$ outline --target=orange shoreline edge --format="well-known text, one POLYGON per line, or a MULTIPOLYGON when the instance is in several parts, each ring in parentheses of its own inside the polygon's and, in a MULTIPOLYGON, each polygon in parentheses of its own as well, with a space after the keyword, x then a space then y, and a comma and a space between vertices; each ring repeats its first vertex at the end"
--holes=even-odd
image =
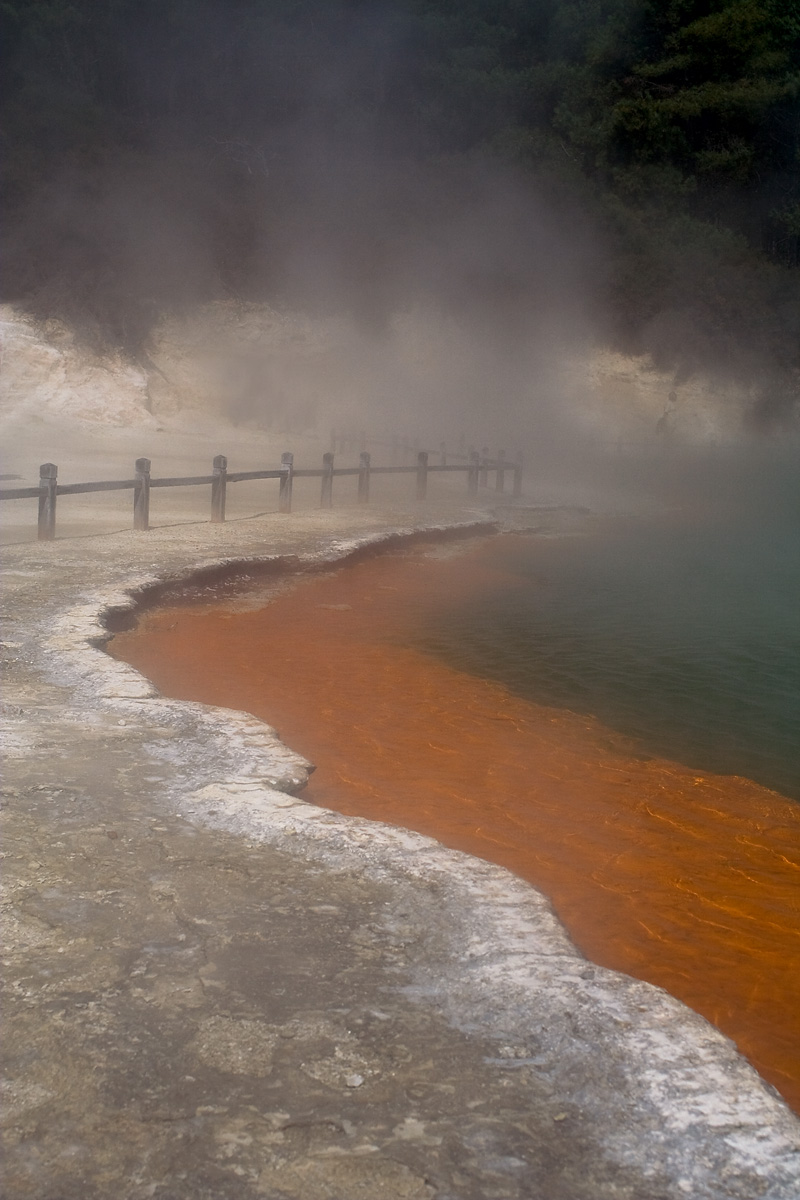
POLYGON ((746 778, 699 773, 667 759, 643 757, 634 743, 592 718, 522 700, 500 684, 467 675, 402 643, 416 618, 485 583, 498 571, 482 560, 481 548, 440 560, 417 550, 377 557, 297 582, 257 611, 237 603, 150 610, 135 631, 115 636, 109 652, 137 668, 169 696, 248 711, 278 728, 283 742, 318 765, 303 798, 321 806, 414 829, 448 845, 505 866, 546 893, 578 948, 593 961, 663 987, 722 1029, 798 1113, 800 1097, 800 806, 746 778))

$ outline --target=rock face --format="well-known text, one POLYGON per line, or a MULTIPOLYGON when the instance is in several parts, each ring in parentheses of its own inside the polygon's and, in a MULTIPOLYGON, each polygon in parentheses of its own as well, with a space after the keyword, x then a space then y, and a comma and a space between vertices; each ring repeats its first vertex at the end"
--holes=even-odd
POLYGON ((223 560, 249 563, 269 552, 311 564, 339 557, 394 530, 430 529, 481 515, 441 509, 337 510, 243 521, 13 547, 6 556, 5 723, 8 749, 3 812, 8 933, 5 944, 6 1196, 76 1198, 290 1200, 501 1200, 540 1197, 544 1200, 794 1200, 800 1192, 800 1124, 719 1032, 660 990, 593 965, 578 955, 541 894, 501 869, 447 849, 418 835, 314 808, 297 795, 309 766, 251 716, 163 699, 138 674, 103 655, 104 613, 131 605, 130 592, 223 560))
POLYGON ((688 445, 734 440, 741 435, 743 416, 752 399, 747 390, 698 376, 680 383, 647 360, 572 341, 507 353, 439 314, 420 308, 397 314, 383 330, 369 334, 344 318, 318 317, 233 301, 211 304, 180 315, 164 316, 134 363, 115 356, 92 356, 58 321, 37 324, 9 305, 0 307, 3 353, 0 417, 16 425, 32 420, 101 422, 105 427, 146 428, 165 422, 252 422, 265 431, 297 436, 319 428, 327 438, 331 423, 384 432, 430 436, 432 445, 453 428, 484 438, 486 404, 492 405, 493 433, 508 444, 536 443, 543 430, 585 439, 592 445, 652 443, 657 437, 688 445), (469 433, 478 413, 480 432, 469 433))
POLYGON ((119 358, 93 356, 77 346, 69 331, 53 321, 41 328, 8 305, 0 306, 0 333, 2 337, 2 371, 0 375, 0 414, 4 421, 17 424, 46 419, 101 422, 105 424, 130 427, 156 423, 149 415, 148 383, 145 371, 119 358))
POLYGON ((602 442, 619 442, 621 449, 660 440, 686 446, 736 442, 742 437, 744 417, 753 400, 751 390, 728 381, 724 384, 699 374, 678 383, 672 373, 659 370, 645 356, 633 357, 597 346, 586 358, 567 364, 563 386, 577 427, 602 442))

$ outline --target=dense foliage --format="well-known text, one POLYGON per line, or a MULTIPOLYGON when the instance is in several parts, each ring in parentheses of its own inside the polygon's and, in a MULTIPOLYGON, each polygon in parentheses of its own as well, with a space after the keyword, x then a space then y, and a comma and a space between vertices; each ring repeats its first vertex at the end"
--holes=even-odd
POLYGON ((391 4, 321 0, 2 0, 6 65, 3 74, 6 295, 43 312, 65 313, 99 336, 136 350, 160 306, 221 294, 276 296, 296 288, 298 243, 331 261, 349 299, 366 310, 396 302, 397 263, 407 255, 410 227, 418 241, 437 226, 432 214, 487 166, 544 205, 593 231, 586 276, 602 335, 689 372, 701 365, 764 379, 764 415, 790 408, 800 359, 800 0, 396 0, 391 4))

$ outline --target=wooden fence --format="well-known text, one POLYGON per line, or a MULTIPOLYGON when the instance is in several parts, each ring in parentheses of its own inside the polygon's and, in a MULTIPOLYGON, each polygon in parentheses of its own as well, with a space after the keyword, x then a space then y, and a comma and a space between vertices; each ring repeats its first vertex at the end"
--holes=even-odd
POLYGON ((507 472, 513 474, 512 496, 521 496, 523 463, 521 454, 509 461, 501 450, 492 459, 487 449, 448 456, 442 445, 439 463, 431 462, 428 451, 417 450, 414 465, 373 466, 370 452, 361 450, 358 467, 336 467, 334 452, 324 453, 322 469, 295 469, 293 453, 283 452, 279 468, 251 471, 229 472, 226 455, 214 457, 211 475, 183 477, 151 478, 151 460, 142 457, 136 460, 134 477, 129 479, 67 484, 58 484, 58 468, 53 462, 41 465, 38 487, 0 488, 0 500, 38 499, 38 540, 49 541, 55 538, 57 500, 59 496, 122 490, 133 490, 133 529, 143 531, 150 529, 149 509, 151 488, 211 485, 211 523, 225 522, 227 485, 249 480, 274 479, 279 481, 278 510, 282 513, 291 513, 293 481, 298 478, 319 478, 321 482, 321 507, 332 507, 334 477, 357 476, 357 498, 360 503, 368 503, 370 495, 370 483, 372 475, 411 474, 415 476, 416 498, 423 501, 427 496, 428 476, 432 473, 464 473, 466 477, 468 495, 477 496, 479 489, 489 487, 489 474, 494 472, 496 493, 504 493, 507 472))

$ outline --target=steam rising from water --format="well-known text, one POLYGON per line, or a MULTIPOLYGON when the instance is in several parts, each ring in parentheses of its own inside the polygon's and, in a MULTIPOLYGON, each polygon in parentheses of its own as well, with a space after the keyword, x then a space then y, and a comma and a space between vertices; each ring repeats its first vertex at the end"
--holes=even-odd
MULTIPOLYGON (((17 250, 28 274, 44 259, 48 275, 35 292, 35 306, 44 314, 66 315, 98 347, 106 335, 120 338, 138 363, 150 372, 155 364, 170 383, 172 372, 159 356, 165 313, 172 338, 197 340, 191 350, 204 364, 203 392, 214 396, 222 415, 267 425, 309 426, 326 419, 444 436, 455 429, 469 439, 514 437, 533 406, 540 417, 557 391, 562 364, 584 352, 590 332, 589 243, 570 220, 558 215, 528 182, 487 162, 419 168, 393 160, 315 153, 305 143, 299 163, 286 163, 293 197, 276 212, 272 175, 258 181, 259 203, 247 230, 249 245, 240 265, 239 301, 210 304, 225 286, 211 255, 211 231, 168 162, 106 166, 100 179, 71 176, 40 197, 26 234, 17 250)), ((155 377, 153 392, 166 391, 155 377)))
MULTIPOLYGON (((695 385, 664 374, 640 424, 617 420, 625 397, 608 412, 608 430, 582 429, 575 411, 592 407, 593 387, 573 375, 610 323, 598 300, 606 280, 607 248, 560 176, 517 171, 487 147, 476 153, 474 127, 451 157, 437 151, 439 130, 453 117, 425 108, 415 20, 389 6, 333 5, 304 10, 210 3, 196 5, 197 19, 174 38, 153 8, 121 10, 117 70, 127 121, 103 150, 59 155, 47 139, 32 140, 52 169, 6 237, 10 296, 41 316, 67 320, 89 347, 121 346, 147 372, 154 408, 177 403, 176 360, 190 352, 199 364, 191 386, 207 407, 233 419, 291 431, 350 421, 375 433, 407 432, 435 442, 445 437, 524 449, 545 464, 607 437, 652 440, 657 420, 666 413, 681 437, 696 435, 686 401, 695 385), (170 356, 169 337, 183 346, 170 356)), ((657 315, 657 348, 669 359, 669 343, 693 341, 687 362, 704 358, 695 333, 657 315)), ((753 397, 743 390, 721 432, 728 437, 753 397)))

